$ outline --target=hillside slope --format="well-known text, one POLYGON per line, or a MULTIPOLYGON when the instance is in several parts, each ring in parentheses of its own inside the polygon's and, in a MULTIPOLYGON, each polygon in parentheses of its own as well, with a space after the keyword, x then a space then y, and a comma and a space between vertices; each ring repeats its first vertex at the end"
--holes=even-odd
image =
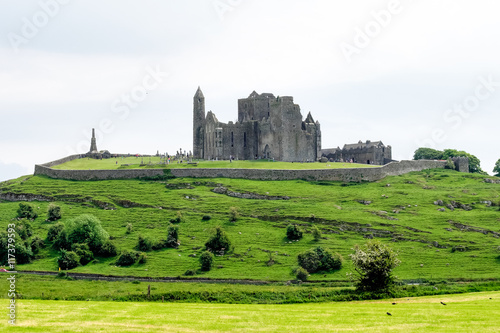
MULTIPOLYGON (((220 224, 227 232, 234 246, 233 252, 216 258, 215 269, 201 276, 213 278, 240 278, 279 280, 284 281, 293 279, 292 268, 297 266, 297 254, 307 249, 320 245, 339 253, 347 260, 340 271, 312 275, 314 280, 345 280, 352 267, 348 259, 354 245, 363 243, 369 238, 379 238, 399 251, 402 264, 396 270, 396 275, 403 279, 478 279, 497 278, 500 274, 500 215, 499 206, 500 184, 484 182, 486 177, 474 174, 465 174, 447 170, 426 170, 428 171, 387 178, 374 183, 356 183, 289 181, 255 181, 236 179, 176 179, 165 181, 139 180, 92 181, 86 182, 58 180, 35 176, 27 176, 0 184, 0 195, 11 200, 49 200, 32 202, 40 216, 32 223, 37 235, 45 239, 48 229, 53 223, 45 222, 48 203, 52 200, 62 208, 62 221, 84 214, 93 214, 99 218, 119 249, 134 249, 139 234, 153 238, 165 237, 169 220, 175 217, 179 210, 185 219, 179 225, 180 248, 149 251, 147 264, 136 264, 130 267, 118 267, 114 264, 115 258, 100 258, 85 266, 77 267, 74 271, 105 274, 147 276, 179 276, 189 269, 198 269, 198 258, 211 230, 220 224), (306 233, 302 240, 293 243, 286 239, 285 228, 290 223, 299 224, 306 233), (237 207, 240 217, 236 222, 229 222, 229 207, 237 207), (322 239, 316 242, 310 233, 312 225, 317 225, 322 233, 322 239), (130 234, 126 234, 126 226, 130 222, 135 230, 130 234), (275 263, 267 266, 272 253, 275 263), (207 221, 202 219, 206 214, 212 218, 207 221)), ((18 266, 20 270, 57 270, 57 251, 46 247, 32 263, 18 266)), ((0 227, 3 231, 11 219, 15 218, 19 202, 0 201, 0 227)))

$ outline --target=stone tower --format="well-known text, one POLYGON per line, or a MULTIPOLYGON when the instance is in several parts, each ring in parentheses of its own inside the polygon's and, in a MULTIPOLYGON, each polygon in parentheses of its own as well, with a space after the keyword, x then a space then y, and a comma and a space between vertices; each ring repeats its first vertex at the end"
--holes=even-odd
POLYGON ((96 144, 95 131, 96 130, 92 129, 92 133, 91 144, 89 153, 98 153, 97 147, 96 144))
POLYGON ((199 86, 193 99, 193 158, 203 158, 204 156, 203 148, 204 148, 205 110, 205 101, 204 96, 199 86))

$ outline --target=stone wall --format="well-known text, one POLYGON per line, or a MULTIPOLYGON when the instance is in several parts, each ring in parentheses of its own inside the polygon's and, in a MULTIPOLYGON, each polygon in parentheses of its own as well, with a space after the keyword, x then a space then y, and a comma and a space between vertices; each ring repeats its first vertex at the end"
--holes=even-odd
MULTIPOLYGON (((372 181, 379 180, 387 176, 400 175, 410 172, 434 168, 445 168, 446 161, 419 160, 417 161, 407 161, 393 162, 381 167, 368 168, 336 169, 296 170, 248 169, 208 168, 189 168, 169 169, 168 173, 173 176, 178 177, 205 178, 239 178, 257 180, 288 180, 301 179, 315 181, 338 181, 349 182, 372 181)), ((35 175, 44 175, 53 178, 72 180, 94 180, 127 179, 150 177, 160 177, 165 175, 164 169, 136 169, 114 170, 59 170, 53 169, 44 165, 35 165, 35 175)), ((52 162, 47 164, 56 165, 52 162)))
POLYGON ((80 154, 76 154, 74 155, 70 155, 66 157, 50 162, 43 164, 41 166, 50 167, 61 164, 77 159, 78 159, 85 155, 80 154))

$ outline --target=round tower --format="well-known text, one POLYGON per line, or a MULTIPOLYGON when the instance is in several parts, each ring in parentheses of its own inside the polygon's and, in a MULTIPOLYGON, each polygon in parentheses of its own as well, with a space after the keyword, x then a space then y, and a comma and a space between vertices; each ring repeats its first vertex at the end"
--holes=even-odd
POLYGON ((193 158, 200 159, 204 159, 204 153, 203 149, 204 145, 204 138, 205 116, 205 103, 204 96, 199 86, 193 99, 193 158))

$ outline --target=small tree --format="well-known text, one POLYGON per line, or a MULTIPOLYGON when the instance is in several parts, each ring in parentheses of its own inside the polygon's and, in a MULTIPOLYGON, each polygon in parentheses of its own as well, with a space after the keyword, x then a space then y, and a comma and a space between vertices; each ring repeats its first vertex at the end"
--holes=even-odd
POLYGON ((394 283, 395 278, 392 274, 392 270, 400 264, 400 261, 397 257, 397 253, 395 252, 389 247, 377 240, 370 240, 362 247, 356 245, 354 249, 355 253, 350 255, 357 275, 357 289, 363 291, 389 291, 394 283))
POLYGON ((177 216, 169 221, 172 223, 180 223, 184 221, 184 219, 183 215, 181 211, 177 211, 176 215, 177 216))
POLYGON ((167 239, 166 243, 167 247, 176 248, 177 248, 179 244, 178 237, 178 227, 176 226, 170 225, 167 230, 167 239))
POLYGON ((214 252, 229 251, 230 249, 231 243, 228 237, 222 227, 218 226, 215 228, 215 232, 212 236, 205 244, 206 249, 212 252, 214 252))
POLYGON ((302 281, 306 281, 308 278, 309 274, 307 270, 302 267, 299 267, 295 272, 295 274, 298 280, 302 281))
POLYGON ((38 215, 34 210, 33 206, 29 204, 23 203, 19 203, 19 207, 17 211, 17 217, 20 218, 34 219, 38 217, 38 215))
POLYGON ((230 207, 229 212, 230 221, 233 222, 234 222, 239 218, 239 214, 238 209, 237 207, 230 207))
POLYGON ((214 256, 211 252, 207 251, 205 251, 201 254, 200 258, 201 270, 205 271, 209 271, 211 268, 214 260, 214 256))
POLYGON ((31 243, 31 249, 33 253, 34 254, 38 253, 40 249, 44 248, 45 246, 45 242, 38 236, 36 236, 32 238, 31 243))
POLYGON ((129 266, 133 264, 137 261, 139 255, 137 252, 133 251, 124 250, 117 259, 116 264, 120 266, 129 266))
POLYGON ((61 254, 59 258, 58 259, 58 264, 61 269, 71 269, 77 267, 79 263, 80 259, 80 258, 75 252, 71 251, 61 250, 61 254))
POLYGON ((291 240, 298 240, 302 238, 303 234, 301 229, 296 225, 293 225, 291 224, 287 226, 286 235, 287 233, 287 238, 291 240))
POLYGON ((329 271, 339 269, 341 268, 343 260, 342 256, 338 254, 334 254, 331 250, 319 246, 314 249, 311 249, 299 254, 298 257, 298 261, 299 265, 311 273, 319 271, 329 271))
POLYGON ((48 206, 47 216, 47 220, 50 221, 55 221, 61 219, 61 207, 56 205, 52 203, 48 206))
POLYGON ((315 224, 312 228, 312 234, 315 241, 319 241, 321 238, 321 231, 319 229, 315 224))
POLYGON ((93 253, 90 250, 88 245, 86 244, 73 244, 72 247, 72 251, 77 254, 80 258, 79 262, 81 265, 85 265, 92 261, 94 257, 93 253))
POLYGON ((495 174, 495 176, 500 177, 500 159, 498 159, 493 170, 493 171, 495 174))
POLYGON ((451 158, 452 157, 448 157, 445 168, 448 169, 456 170, 455 169, 455 164, 451 158))
POLYGON ((129 234, 133 232, 133 225, 130 223, 129 222, 126 226, 126 234, 129 234))
POLYGON ((47 236, 47 240, 50 242, 56 240, 61 232, 65 227, 63 223, 59 222, 51 226, 48 231, 47 236))
POLYGON ((97 253, 102 245, 109 239, 109 235, 103 228, 99 219, 93 215, 85 214, 77 217, 69 221, 66 225, 68 240, 70 244, 83 243, 88 244, 90 249, 93 253, 97 253))
POLYGON ((138 238, 138 242, 136 246, 136 248, 138 251, 147 252, 152 250, 153 246, 153 241, 148 237, 144 237, 141 235, 139 235, 138 238))
POLYGON ((30 223, 26 220, 20 220, 22 221, 17 221, 15 224, 15 228, 17 235, 22 238, 20 239, 26 240, 33 235, 32 227, 30 223))
POLYGON ((107 240, 102 246, 99 251, 98 254, 99 256, 106 257, 112 257, 116 256, 118 252, 116 246, 109 240, 107 240))

